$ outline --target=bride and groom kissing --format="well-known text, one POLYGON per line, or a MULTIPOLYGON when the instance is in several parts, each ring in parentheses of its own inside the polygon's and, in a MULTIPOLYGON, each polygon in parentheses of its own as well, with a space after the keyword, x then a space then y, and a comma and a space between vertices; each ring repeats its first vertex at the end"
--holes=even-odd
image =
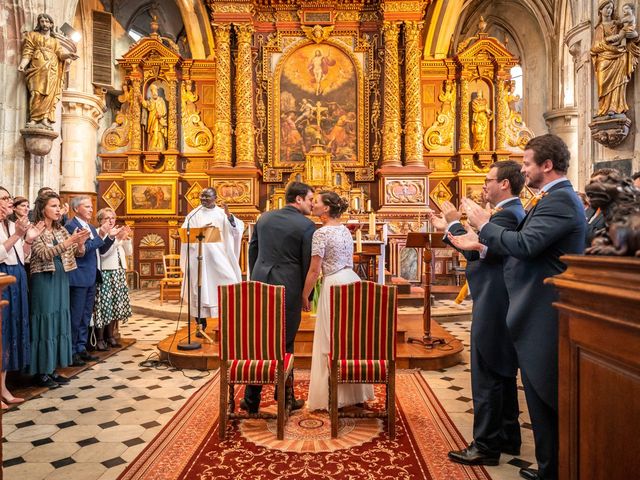
MULTIPOLYGON (((310 297, 320 273, 324 276, 319 300, 314 335, 311 371, 307 408, 311 410, 328 410, 328 369, 327 358, 330 348, 330 286, 356 282, 360 280, 353 270, 353 240, 350 232, 340 221, 341 214, 348 209, 348 201, 331 191, 323 191, 316 194, 311 186, 298 182, 291 182, 285 192, 285 207, 262 214, 256 224, 249 245, 249 264, 252 280, 285 287, 285 316, 286 352, 293 354, 295 339, 301 320, 301 312, 310 310, 310 297), (309 215, 318 216, 323 225, 318 230, 309 215)), ((374 399, 373 386, 369 384, 340 384, 338 392, 339 407, 357 404, 374 399)), ((248 385, 239 406, 250 413, 258 413, 262 387, 258 385, 248 385)), ((286 403, 293 410, 301 409, 306 401, 294 398, 293 373, 285 389, 286 403)))

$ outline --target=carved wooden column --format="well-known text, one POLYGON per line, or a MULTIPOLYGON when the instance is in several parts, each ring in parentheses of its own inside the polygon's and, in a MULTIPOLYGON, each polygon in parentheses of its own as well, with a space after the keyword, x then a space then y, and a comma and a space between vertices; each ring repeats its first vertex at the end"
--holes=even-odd
MULTIPOLYGON (((128 154, 127 171, 138 171, 139 169, 142 145, 141 120, 141 104, 139 99, 135 98, 129 108, 131 109, 131 149, 128 154)), ((132 88, 134 92, 141 93, 141 77, 138 71, 137 75, 132 78, 132 88)))
POLYGON ((404 23, 405 29, 405 165, 410 166, 424 167, 422 140, 422 106, 420 86, 420 66, 421 54, 419 42, 420 32, 423 22, 409 21, 404 23))
POLYGON ((459 129, 460 133, 459 142, 461 152, 470 150, 469 114, 469 101, 470 103, 468 78, 464 75, 460 80, 460 120, 459 129))
POLYGON ((234 24, 238 39, 238 50, 236 68, 235 86, 236 126, 235 130, 236 136, 236 167, 255 167, 255 158, 253 118, 253 103, 252 99, 253 85, 251 50, 252 38, 254 29, 252 25, 247 23, 234 24))
POLYGON ((168 90, 166 93, 169 109, 168 116, 168 147, 164 157, 165 171, 177 171, 178 144, 177 125, 178 118, 177 113, 177 95, 178 83, 174 71, 170 77, 168 74, 168 81, 169 85, 168 90))
POLYGON ((215 147, 214 166, 223 167, 228 167, 232 166, 231 154, 231 67, 230 44, 230 25, 224 24, 215 26, 216 48, 216 96, 215 109, 216 117, 214 141, 215 147))
POLYGON ((383 25, 385 55, 384 78, 383 135, 383 150, 382 167, 397 167, 402 166, 401 157, 401 142, 399 82, 398 42, 399 25, 396 21, 385 21, 383 25))

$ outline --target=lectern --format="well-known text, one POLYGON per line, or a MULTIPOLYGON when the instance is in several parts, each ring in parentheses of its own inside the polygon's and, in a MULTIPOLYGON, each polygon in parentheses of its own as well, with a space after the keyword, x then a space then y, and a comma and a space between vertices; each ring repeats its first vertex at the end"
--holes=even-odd
POLYGON ((431 336, 431 269, 432 253, 431 249, 434 243, 441 244, 445 247, 441 240, 437 241, 437 236, 442 234, 426 232, 409 232, 407 236, 405 247, 422 248, 423 252, 424 271, 423 272, 424 303, 423 312, 423 323, 424 335, 422 339, 409 336, 408 343, 419 343, 428 348, 432 348, 437 345, 445 343, 443 339, 431 336))
POLYGON ((201 318, 201 300, 202 278, 202 247, 203 243, 216 243, 221 241, 221 237, 219 229, 213 226, 197 227, 180 228, 179 233, 181 242, 187 245, 186 269, 187 285, 188 315, 189 319, 187 323, 188 329, 188 336, 186 342, 181 342, 176 346, 180 350, 193 350, 201 348, 200 342, 195 341, 191 342, 191 275, 190 252, 190 246, 194 241, 198 241, 197 272, 197 318, 201 318))

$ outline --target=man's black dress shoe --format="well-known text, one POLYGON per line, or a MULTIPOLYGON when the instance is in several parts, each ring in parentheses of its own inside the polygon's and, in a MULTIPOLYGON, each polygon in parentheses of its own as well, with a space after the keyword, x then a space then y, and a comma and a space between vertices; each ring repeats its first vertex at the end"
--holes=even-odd
POLYGON ((527 480, 538 480, 541 478, 538 474, 538 472, 536 469, 528 468, 521 468, 519 471, 519 476, 527 480))
POLYGON ((240 408, 250 414, 257 414, 259 410, 259 406, 249 406, 249 405, 244 398, 242 398, 239 404, 240 408))
POLYGON ((79 355, 80 354, 74 354, 72 357, 72 362, 71 366, 76 367, 81 367, 86 365, 86 362, 83 361, 79 355))
POLYGON ((99 357, 90 354, 85 350, 78 354, 81 359, 85 361, 95 361, 99 360, 99 357))
POLYGON ((55 382, 61 385, 65 385, 69 383, 70 379, 61 375, 54 371, 53 373, 48 376, 55 382))
POLYGON ((48 375, 44 374, 34 375, 34 381, 35 385, 42 387, 46 387, 52 389, 58 388, 61 386, 48 375))
POLYGON ((497 466, 499 463, 500 454, 495 454, 491 455, 483 453, 478 449, 475 443, 471 443, 467 448, 459 451, 449 451, 448 456, 453 462, 469 465, 478 465, 497 466))
POLYGON ((300 409, 304 406, 305 402, 303 399, 292 399, 294 400, 286 405, 288 407, 290 406, 290 411, 295 411, 300 409))

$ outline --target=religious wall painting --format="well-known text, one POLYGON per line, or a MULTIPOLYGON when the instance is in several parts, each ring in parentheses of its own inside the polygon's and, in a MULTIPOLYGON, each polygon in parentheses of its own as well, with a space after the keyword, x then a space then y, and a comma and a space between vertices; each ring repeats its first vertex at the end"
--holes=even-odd
POLYGON ((287 164, 305 161, 305 154, 318 144, 333 155, 333 161, 351 163, 355 164, 358 159, 359 125, 358 78, 353 59, 338 47, 327 43, 315 44, 299 47, 283 60, 279 82, 275 118, 279 125, 276 129, 276 146, 280 162, 287 164))
POLYGON ((177 201, 176 196, 176 183, 172 180, 135 180, 127 182, 127 215, 136 214, 152 215, 163 214, 175 214, 177 201))

